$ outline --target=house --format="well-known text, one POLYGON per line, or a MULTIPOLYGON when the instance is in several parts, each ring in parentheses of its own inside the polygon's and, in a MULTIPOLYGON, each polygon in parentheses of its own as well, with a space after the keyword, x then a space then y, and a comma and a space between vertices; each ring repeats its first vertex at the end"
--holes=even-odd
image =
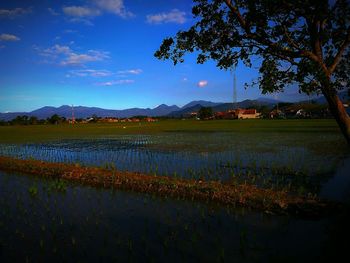
POLYGON ((235 113, 236 113, 238 119, 253 119, 258 118, 260 117, 260 113, 258 113, 256 109, 237 109, 235 113))
POLYGON ((214 115, 216 119, 247 119, 258 118, 260 117, 260 113, 257 112, 256 109, 237 109, 233 110, 229 110, 224 112, 216 112, 214 115))
POLYGON ((146 122, 153 122, 157 121, 157 120, 150 117, 148 117, 144 119, 146 122))
POLYGON ((109 123, 114 123, 120 121, 116 118, 112 117, 106 117, 108 118, 103 118, 98 121, 98 122, 109 123))
POLYGON ((307 117, 308 115, 304 109, 299 109, 296 113, 295 115, 299 117, 307 117))
POLYGON ((218 119, 236 119, 237 117, 237 116, 234 110, 231 110, 223 112, 218 112, 214 113, 215 118, 218 119))

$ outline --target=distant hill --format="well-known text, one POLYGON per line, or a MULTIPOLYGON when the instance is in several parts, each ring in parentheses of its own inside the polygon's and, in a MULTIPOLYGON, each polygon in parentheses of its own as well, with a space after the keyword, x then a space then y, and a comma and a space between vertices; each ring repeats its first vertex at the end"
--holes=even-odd
MULTIPOLYGON (((123 118, 135 116, 139 115, 152 116, 164 116, 172 112, 181 109, 175 105, 170 106, 162 104, 153 109, 147 108, 146 109, 140 108, 133 108, 122 110, 115 110, 105 109, 94 107, 74 106, 74 114, 75 118, 86 118, 90 117, 94 115, 101 117, 112 117, 123 118)), ((16 116, 20 115, 35 116, 40 119, 45 119, 55 114, 67 118, 71 118, 72 114, 72 110, 71 106, 64 105, 59 107, 52 107, 48 106, 29 112, 20 112, 4 113, 0 113, 0 119, 7 121, 14 119, 16 116)))
POLYGON ((9 113, 0 113, 0 120, 8 121, 13 119, 20 115, 28 115, 28 113, 26 112, 11 112, 9 113))
MULTIPOLYGON (((211 106, 214 112, 225 111, 235 108, 248 108, 266 106, 272 108, 278 102, 274 100, 273 99, 273 103, 269 102, 270 101, 261 100, 257 99, 259 100, 245 100, 234 104, 232 103, 216 103, 215 102, 213 106, 211 106)), ((180 117, 188 115, 192 112, 196 112, 202 107, 209 107, 206 105, 211 105, 206 103, 202 106, 201 101, 197 101, 200 102, 196 104, 190 103, 186 105, 193 105, 194 106, 187 107, 183 106, 180 110, 172 112, 167 116, 171 117, 180 117)))
POLYGON ((274 104, 282 102, 281 100, 271 99, 273 98, 262 97, 258 97, 260 98, 256 99, 257 101, 262 102, 268 103, 270 104, 274 104))
MULTIPOLYGON (((142 115, 145 116, 153 116, 151 117, 159 116, 180 117, 199 110, 202 107, 212 107, 214 111, 224 111, 233 108, 233 103, 220 103, 201 100, 197 101, 192 101, 181 108, 175 105, 169 106, 165 104, 162 104, 152 109, 148 108, 134 108, 119 110, 104 109, 95 107, 75 106, 74 109, 74 114, 75 118, 87 118, 95 115, 99 117, 110 117, 125 118, 142 115)), ((63 105, 59 107, 46 106, 30 112, 22 112, 0 113, 0 120, 9 121, 20 115, 34 116, 40 119, 45 119, 55 114, 67 118, 71 118, 72 114, 72 108, 68 105, 63 105)), ((236 104, 236 107, 241 108, 257 107, 263 105, 273 105, 267 101, 251 100, 245 100, 236 104)))
MULTIPOLYGON (((152 109, 150 108, 133 108, 121 110, 102 109, 102 108, 93 107, 75 106, 74 111, 75 118, 87 118, 95 115, 99 117, 107 117, 126 118, 134 116, 149 116, 154 117, 158 116, 179 117, 185 116, 193 112, 197 112, 202 107, 212 107, 214 112, 222 111, 226 111, 233 108, 258 108, 262 106, 266 106, 271 109, 278 103, 282 103, 282 101, 262 97, 255 100, 244 100, 235 104, 231 103, 222 103, 200 100, 192 101, 181 108, 175 105, 169 106, 165 104, 162 104, 152 109)), ((52 107, 48 106, 29 112, 22 112, 0 113, 0 120, 9 121, 20 115, 34 116, 40 119, 45 119, 55 114, 67 118, 71 118, 72 114, 72 106, 64 105, 59 107, 52 107)), ((339 96, 343 102, 348 101, 349 97, 346 90, 339 93, 339 96)), ((326 101, 323 95, 313 100, 316 104, 326 104, 326 101)))
POLYGON ((223 104, 221 103, 211 102, 209 101, 200 100, 196 101, 192 101, 189 103, 183 106, 181 109, 190 108, 197 105, 200 105, 204 107, 212 107, 216 106, 220 104, 223 104))
MULTIPOLYGON (((343 90, 343 91, 338 92, 338 95, 339 97, 342 102, 346 102, 350 100, 350 98, 347 90, 343 90)), ((318 104, 326 104, 327 102, 326 98, 323 96, 321 96, 313 100, 314 101, 318 104)))
POLYGON ((197 104, 192 106, 184 108, 183 108, 180 110, 171 112, 171 113, 166 116, 170 117, 177 117, 175 118, 181 117, 187 115, 188 115, 192 112, 198 112, 203 106, 199 104, 197 104))

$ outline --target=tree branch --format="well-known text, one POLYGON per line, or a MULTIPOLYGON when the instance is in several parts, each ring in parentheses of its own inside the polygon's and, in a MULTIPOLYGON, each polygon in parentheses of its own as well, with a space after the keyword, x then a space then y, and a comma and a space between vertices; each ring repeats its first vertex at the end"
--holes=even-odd
POLYGON ((279 44, 273 42, 266 38, 262 37, 256 33, 252 33, 249 26, 242 15, 239 11, 237 7, 232 4, 232 0, 224 0, 224 1, 231 11, 236 17, 240 25, 246 33, 246 38, 251 39, 255 41, 261 45, 263 45, 269 48, 271 53, 290 62, 296 58, 307 57, 315 61, 315 62, 319 62, 316 56, 311 52, 306 50, 294 51, 288 48, 284 48, 277 45, 279 44))
MULTIPOLYGON (((251 32, 250 27, 247 23, 237 7, 233 4, 233 0, 223 0, 234 15, 235 15, 240 25, 246 33, 246 37, 251 39, 255 41, 261 45, 263 45, 270 49, 269 52, 274 55, 291 63, 294 59, 304 57, 309 59, 317 63, 321 68, 326 76, 329 77, 331 71, 327 67, 323 61, 322 54, 321 43, 318 34, 314 31, 318 25, 312 21, 307 21, 310 31, 311 41, 312 41, 311 45, 314 51, 314 52, 305 49, 296 51, 278 46, 278 43, 273 42, 266 38, 260 36, 259 34, 251 32)), ((346 48, 350 41, 350 40, 342 46, 343 51, 337 54, 340 56, 334 61, 335 67, 337 63, 339 63, 342 54, 346 48)), ((350 38, 350 34, 349 29, 347 39, 350 38)))
POLYGON ((292 39, 288 33, 287 30, 286 26, 283 26, 284 32, 285 37, 286 35, 287 40, 290 45, 298 50, 301 50, 300 46, 292 40, 292 39))
POLYGON ((346 38, 339 49, 339 50, 328 70, 329 70, 330 74, 332 74, 337 66, 341 59, 343 54, 348 46, 349 46, 350 42, 350 28, 349 26, 347 30, 347 34, 346 38))
POLYGON ((241 26, 246 32, 248 34, 252 33, 251 32, 249 27, 245 20, 239 11, 237 7, 232 4, 232 0, 224 0, 227 6, 228 6, 232 13, 234 13, 238 20, 241 26))

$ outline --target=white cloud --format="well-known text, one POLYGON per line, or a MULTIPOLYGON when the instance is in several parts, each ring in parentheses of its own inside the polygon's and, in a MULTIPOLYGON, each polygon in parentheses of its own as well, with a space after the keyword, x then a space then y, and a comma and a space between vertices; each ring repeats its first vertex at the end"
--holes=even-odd
POLYGON ((147 22, 151 24, 156 24, 171 23, 182 24, 186 22, 186 13, 177 9, 174 9, 167 13, 164 13, 166 12, 155 14, 147 15, 147 22))
POLYGON ((141 69, 129 69, 131 70, 126 70, 118 71, 118 74, 130 74, 137 75, 142 73, 144 71, 141 69))
POLYGON ((19 41, 20 39, 20 38, 14 35, 10 34, 1 34, 0 37, 0 41, 19 41))
POLYGON ((67 17, 68 15, 68 21, 74 23, 80 23, 91 26, 94 24, 89 20, 92 18, 101 15, 101 11, 95 8, 91 8, 86 6, 67 6, 62 8, 63 12, 67 17))
POLYGON ((31 8, 16 8, 14 9, 0 9, 0 18, 8 18, 12 19, 20 16, 28 14, 32 12, 31 8))
POLYGON ((51 63, 58 64, 64 66, 82 66, 90 62, 102 61, 109 58, 109 53, 104 51, 90 50, 84 53, 78 53, 74 51, 68 46, 62 46, 57 44, 49 48, 42 50, 39 48, 35 47, 36 50, 38 50, 40 55, 50 59, 51 63))
POLYGON ((199 87, 203 87, 207 86, 208 82, 207 80, 202 80, 198 82, 197 85, 199 87))
MULTIPOLYGON (((72 51, 70 47, 66 46, 62 46, 57 44, 58 45, 55 45, 42 51, 40 54, 43 56, 57 57, 59 55, 63 54, 68 56, 72 51)), ((40 50, 40 48, 36 47, 37 50, 40 50)))
POLYGON ((87 25, 93 25, 91 19, 97 16, 103 15, 105 13, 110 13, 124 18, 133 17, 134 14, 126 10, 123 0, 90 0, 91 5, 79 6, 66 6, 62 8, 64 14, 69 17, 68 21, 72 22, 76 22, 83 23, 87 25))
POLYGON ((79 18, 86 17, 91 17, 98 16, 102 13, 100 12, 102 11, 88 7, 82 6, 68 6, 62 8, 64 13, 65 14, 72 17, 81 17, 79 18))
POLYGON ((81 77, 88 77, 86 76, 95 77, 104 77, 111 76, 113 73, 107 70, 99 70, 89 69, 85 69, 83 70, 76 70, 70 71, 71 75, 73 75, 81 77))
POLYGON ((106 82, 97 83, 96 85, 101 86, 112 86, 116 85, 131 84, 135 82, 134 80, 130 79, 123 79, 119 80, 115 80, 106 82))
POLYGON ((52 15, 54 16, 58 16, 59 14, 59 13, 55 11, 55 10, 51 8, 47 8, 48 12, 52 15))
POLYGON ((73 52, 68 55, 67 58, 62 61, 61 60, 61 65, 64 65, 80 66, 85 64, 91 62, 101 61, 109 57, 105 52, 102 52, 93 50, 89 50, 86 54, 79 54, 73 53, 73 52))
POLYGON ((94 0, 95 5, 103 11, 117 15, 121 17, 130 17, 134 16, 134 14, 126 10, 124 6, 123 0, 94 0))

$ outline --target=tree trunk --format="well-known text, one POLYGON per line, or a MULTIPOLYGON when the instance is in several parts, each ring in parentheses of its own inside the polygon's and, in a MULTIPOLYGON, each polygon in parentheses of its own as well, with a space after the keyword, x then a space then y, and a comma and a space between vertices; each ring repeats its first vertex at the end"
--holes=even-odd
POLYGON ((331 89, 333 88, 324 87, 322 90, 323 93, 328 102, 329 108, 332 114, 335 118, 343 134, 349 145, 350 145, 350 118, 343 104, 339 98, 335 90, 331 89))

